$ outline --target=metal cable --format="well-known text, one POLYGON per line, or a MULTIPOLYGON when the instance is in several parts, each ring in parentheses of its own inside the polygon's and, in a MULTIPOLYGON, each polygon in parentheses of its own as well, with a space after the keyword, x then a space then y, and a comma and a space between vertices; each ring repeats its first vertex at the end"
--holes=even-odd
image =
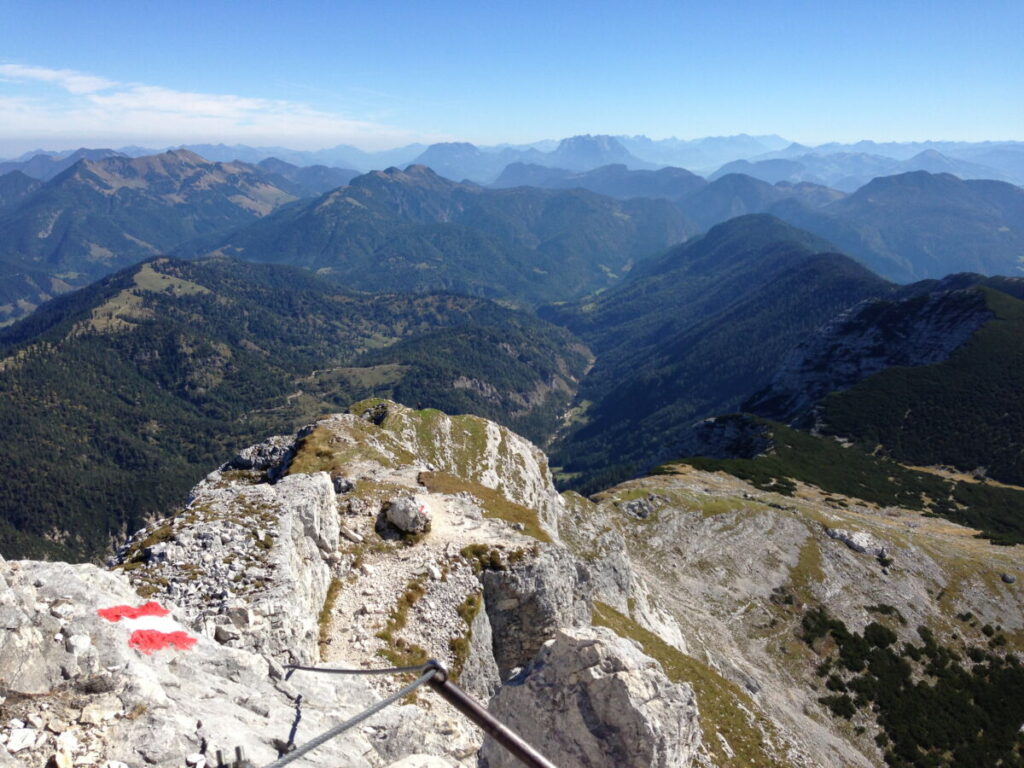
POLYGON ((284 750, 279 751, 278 757, 280 757, 294 747, 298 728, 302 718, 302 705, 303 697, 300 693, 295 700, 295 715, 284 750))
MULTIPOLYGON (((335 726, 289 753, 268 764, 263 768, 281 768, 384 709, 391 704, 401 699, 432 679, 439 672, 437 668, 429 667, 418 679, 381 701, 346 721, 335 726)), ((423 670, 422 666, 413 669, 423 670)))
POLYGON ((421 664, 413 666, 397 667, 378 669, 353 669, 312 667, 296 665, 286 665, 288 671, 284 679, 289 679, 294 671, 308 671, 322 673, 357 675, 376 675, 410 673, 421 673, 431 665, 427 664, 421 664))

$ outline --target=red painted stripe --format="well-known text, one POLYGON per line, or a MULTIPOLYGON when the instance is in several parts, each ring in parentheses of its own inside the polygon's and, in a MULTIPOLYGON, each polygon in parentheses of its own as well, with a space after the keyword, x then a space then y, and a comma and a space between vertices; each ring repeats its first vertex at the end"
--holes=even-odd
POLYGON ((109 608, 101 609, 97 611, 98 615, 107 620, 113 622, 119 621, 123 618, 128 619, 136 619, 145 616, 164 616, 170 613, 156 602, 151 601, 141 606, 136 607, 125 605, 114 606, 109 608))
POLYGON ((135 648, 146 654, 165 649, 172 646, 180 650, 188 650, 197 642, 196 638, 192 637, 181 631, 167 633, 154 630, 135 630, 129 640, 129 647, 135 648))

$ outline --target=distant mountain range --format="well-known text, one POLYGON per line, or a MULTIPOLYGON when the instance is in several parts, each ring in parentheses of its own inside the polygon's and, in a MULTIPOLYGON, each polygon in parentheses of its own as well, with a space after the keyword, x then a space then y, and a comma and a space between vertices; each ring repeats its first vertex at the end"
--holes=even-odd
MULTIPOLYGON (((242 145, 183 145, 174 149, 189 151, 215 162, 243 162, 257 165, 269 159, 299 167, 322 166, 331 168, 356 169, 363 172, 413 164, 427 165, 440 174, 455 181, 470 180, 480 183, 491 183, 509 163, 524 162, 573 170, 586 170, 613 163, 621 163, 633 168, 656 168, 658 164, 634 156, 615 137, 586 135, 565 138, 550 149, 540 149, 531 145, 482 148, 466 142, 439 143, 428 146, 417 144, 380 152, 367 152, 343 145, 332 149, 306 152, 280 147, 259 148, 242 145)), ((34 178, 48 180, 80 159, 96 160, 113 155, 136 157, 159 154, 160 150, 126 146, 120 150, 81 150, 59 154, 38 151, 0 164, 0 174, 17 169, 34 178)), ((759 145, 757 151, 764 152, 769 145, 759 145)))
MULTIPOLYGON (((421 163, 454 180, 470 179, 479 183, 492 183, 507 165, 516 162, 586 171, 603 165, 621 163, 633 168, 682 167, 705 176, 741 172, 769 181, 808 181, 850 191, 877 176, 916 170, 953 173, 964 178, 991 178, 1024 184, 1024 141, 954 142, 943 141, 827 143, 815 146, 798 144, 774 135, 755 136, 741 135, 684 140, 673 138, 655 140, 644 136, 581 136, 516 145, 479 146, 464 142, 409 145, 388 150, 369 152, 345 145, 314 151, 302 151, 281 147, 197 144, 179 146, 213 161, 228 162, 236 160, 256 164, 270 157, 301 167, 318 165, 367 171, 421 163), (790 160, 800 165, 762 164, 770 160, 790 160), (584 150, 574 147, 571 153, 558 152, 576 144, 590 145, 584 150), (749 166, 725 166, 740 159, 751 162, 749 166)), ((37 150, 0 165, 0 173, 17 169, 35 178, 49 178, 81 158, 71 151, 57 152, 37 150)), ((133 157, 160 153, 161 149, 124 146, 115 151, 133 157)), ((108 149, 87 152, 115 153, 108 149)))
POLYGON ((191 238, 223 232, 250 222, 295 199, 297 195, 276 185, 272 176, 260 168, 242 163, 212 163, 184 149, 138 159, 114 154, 94 161, 83 157, 38 188, 21 181, 22 192, 14 194, 15 202, 0 211, 0 275, 14 296, 7 296, 0 320, 20 316, 40 299, 71 286, 80 286, 114 270, 167 251, 191 238))
POLYGON ((428 166, 441 175, 454 180, 468 180, 484 184, 494 182, 510 164, 523 163, 573 172, 588 171, 605 165, 618 164, 631 169, 651 169, 658 167, 633 155, 614 137, 585 135, 563 139, 552 151, 544 152, 532 147, 524 149, 504 148, 497 152, 484 150, 467 143, 434 144, 414 159, 414 163, 428 166))
POLYGON ((506 188, 526 186, 555 189, 569 189, 580 188, 619 199, 638 197, 662 198, 678 202, 708 184, 703 178, 681 168, 668 167, 657 170, 631 170, 624 164, 610 164, 584 171, 574 171, 562 168, 517 162, 506 166, 501 174, 491 186, 495 188, 506 188))
POLYGON ((18 171, 32 178, 44 181, 48 181, 81 160, 97 161, 116 156, 129 157, 126 153, 108 149, 93 149, 81 148, 72 152, 58 155, 54 155, 40 152, 14 161, 0 162, 0 176, 14 171, 18 171))
POLYGON ((848 143, 830 142, 814 146, 792 143, 783 149, 774 150, 766 155, 756 159, 766 159, 771 156, 784 157, 805 154, 812 151, 822 154, 830 154, 839 152, 871 154, 901 160, 907 160, 923 152, 931 150, 953 157, 972 159, 983 162, 980 158, 999 155, 1006 152, 1024 152, 1024 141, 985 141, 975 142, 953 141, 889 142, 877 142, 869 140, 863 140, 858 142, 848 143))
POLYGON ((276 185, 293 192, 297 197, 311 197, 348 184, 355 177, 360 175, 358 171, 319 165, 302 167, 274 158, 267 158, 256 164, 271 175, 276 185))
POLYGON ((999 181, 963 180, 951 175, 920 171, 875 179, 850 195, 815 209, 785 201, 772 208, 772 212, 797 226, 816 233, 885 277, 902 282, 941 277, 951 273, 968 271, 991 275, 1019 275, 1024 264, 1024 189, 999 181))
POLYGON ((812 153, 792 157, 757 160, 737 160, 726 164, 708 178, 713 180, 729 173, 742 173, 774 184, 781 181, 794 182, 809 182, 849 192, 854 191, 875 178, 922 170, 932 173, 949 173, 964 179, 987 179, 1024 182, 1024 175, 1018 175, 1011 169, 1007 171, 967 160, 949 157, 929 148, 906 160, 862 153, 839 152, 826 154, 812 153))
MULTIPOLYGON (((906 282, 963 271, 1018 275, 1024 251, 1022 189, 1003 182, 970 180, 922 171, 877 178, 850 195, 812 182, 765 181, 737 172, 706 179, 679 168, 645 169, 614 163, 583 171, 524 162, 506 165, 491 189, 453 181, 421 166, 357 175, 356 171, 324 166, 301 167, 273 157, 258 164, 211 162, 186 150, 136 158, 106 150, 78 150, 76 162, 43 183, 16 169, 0 177, 0 322, 22 316, 49 297, 155 254, 198 255, 220 251, 248 259, 308 265, 370 291, 383 283, 400 290, 453 290, 534 304, 571 298, 610 286, 643 258, 736 216, 767 212, 818 235, 888 279, 906 282)), ((589 136, 563 141, 546 153, 529 147, 530 156, 580 166, 629 153, 614 138, 589 136)), ((437 160, 470 156, 482 162, 506 158, 466 145, 439 145, 425 150, 437 160)), ((43 155, 20 163, 39 172, 69 160, 43 155)), ((783 166, 792 160, 763 161, 783 166)))
POLYGON ((225 255, 246 260, 304 266, 359 290, 452 291, 466 294, 509 299, 528 305, 577 297, 613 284, 638 262, 697 232, 679 209, 666 200, 638 199, 619 201, 583 190, 544 190, 533 188, 492 190, 443 178, 427 167, 412 165, 402 172, 394 168, 358 176, 350 185, 315 199, 287 206, 254 226, 241 229, 215 243, 207 240, 182 250, 181 254, 225 255))
POLYGON ((629 151, 642 159, 657 165, 684 167, 705 174, 732 160, 758 156, 766 153, 784 149, 791 144, 777 135, 757 135, 738 134, 733 136, 707 137, 690 140, 671 139, 653 140, 643 135, 614 137, 629 151))
POLYGON ((619 199, 642 197, 667 199, 675 202, 700 229, 705 230, 734 216, 764 212, 783 200, 793 199, 810 208, 823 206, 844 196, 842 192, 806 182, 797 183, 783 182, 772 184, 741 174, 728 174, 711 182, 680 168, 663 168, 657 171, 631 170, 620 164, 604 166, 590 171, 578 172, 527 164, 516 163, 507 167, 492 188, 527 186, 555 189, 584 189, 619 199))
MULTIPOLYGON (((1008 183, 988 180, 963 180, 951 174, 916 171, 875 178, 851 194, 806 181, 767 181, 742 173, 714 174, 710 182, 681 169, 667 168, 656 171, 630 170, 619 164, 580 173, 528 164, 509 165, 493 186, 508 187, 523 185, 560 189, 583 188, 618 198, 649 197, 673 200, 697 228, 704 231, 735 216, 767 212, 816 234, 885 277, 902 282, 941 277, 954 272, 1018 275, 1024 267, 1024 190, 1008 183)), ((789 177, 786 160, 763 161, 778 168, 778 176, 789 177)), ((917 163, 927 160, 944 165, 933 155, 913 159, 917 163)), ((744 160, 733 167, 750 165, 744 160)))
POLYGON ((680 167, 706 176, 740 171, 767 181, 808 181, 851 191, 876 176, 919 170, 954 173, 965 178, 989 178, 1024 183, 1024 142, 926 142, 880 143, 866 141, 848 144, 799 145, 774 135, 756 136, 742 135, 682 140, 673 138, 653 140, 645 136, 580 136, 526 145, 477 146, 467 143, 417 145, 369 154, 347 146, 313 153, 297 153, 281 148, 264 149, 197 146, 186 147, 210 159, 258 161, 273 155, 298 165, 320 164, 349 167, 365 171, 415 163, 425 164, 454 180, 470 179, 479 183, 492 183, 507 164, 517 162, 582 171, 620 162, 630 168, 680 167), (788 159, 802 164, 803 177, 763 176, 758 168, 722 168, 733 161, 748 160, 756 167, 762 160, 788 159))
MULTIPOLYGON (((492 181, 504 166, 512 162, 525 162, 583 170, 618 162, 637 167, 681 166, 699 168, 709 172, 729 161, 785 149, 791 143, 777 136, 740 136, 712 137, 690 140, 671 139, 653 140, 643 136, 579 136, 558 140, 544 140, 527 144, 503 144, 491 146, 478 146, 464 142, 441 143, 432 145, 414 144, 387 150, 370 152, 346 145, 314 151, 302 151, 281 147, 255 147, 240 145, 189 144, 166 149, 186 149, 214 161, 228 162, 236 160, 255 164, 272 157, 300 166, 320 165, 355 168, 362 171, 377 170, 417 163, 430 165, 443 175, 449 175, 429 163, 436 155, 465 156, 468 168, 485 161, 476 154, 501 156, 504 162, 484 165, 484 173, 493 175, 489 178, 477 178, 471 173, 455 171, 449 177, 454 180, 471 179, 484 182, 492 181), (579 165, 579 159, 590 156, 585 166, 579 165), (555 152, 552 162, 544 161, 555 152)), ((161 148, 121 147, 118 152, 131 156, 158 154, 161 148)), ((35 150, 14 160, 26 161, 38 155, 46 155, 52 160, 72 153, 35 150)))
POLYGON ((843 198, 843 193, 806 182, 795 184, 783 182, 774 185, 740 174, 730 174, 719 178, 703 187, 679 203, 690 219, 703 231, 737 216, 774 211, 778 207, 787 204, 795 210, 813 210, 843 198))

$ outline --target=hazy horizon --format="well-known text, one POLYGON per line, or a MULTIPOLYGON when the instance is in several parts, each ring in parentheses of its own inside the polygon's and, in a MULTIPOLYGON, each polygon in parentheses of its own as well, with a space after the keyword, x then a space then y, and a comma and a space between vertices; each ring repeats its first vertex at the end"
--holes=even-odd
MULTIPOLYGON (((62 146, 43 146, 28 144, 23 148, 16 147, 7 152, 0 147, 0 160, 11 160, 40 153, 66 156, 83 149, 108 149, 116 151, 127 149, 149 149, 158 153, 196 145, 222 146, 226 148, 243 147, 258 150, 282 149, 302 153, 326 152, 342 147, 351 147, 370 154, 389 152, 417 145, 430 146, 423 142, 410 142, 373 149, 345 143, 304 148, 282 144, 247 144, 243 142, 209 141, 189 141, 156 146, 148 146, 140 144, 96 144, 74 143, 62 146)), ((827 141, 813 145, 805 145, 811 150, 830 145, 848 146, 861 143, 916 145, 955 143, 976 144, 995 144, 1024 143, 1024 140, 992 138, 971 142, 941 138, 933 138, 898 142, 866 138, 850 142, 827 141)), ((644 134, 616 135, 611 138, 646 138, 655 142, 664 141, 697 142, 710 139, 724 139, 774 137, 794 144, 788 138, 772 134, 735 133, 737 134, 683 138, 675 136, 653 137, 644 134)), ((494 144, 473 144, 486 151, 502 147, 525 147, 537 144, 556 143, 572 136, 540 139, 522 143, 502 142, 494 144)), ((474 143, 458 139, 453 139, 435 143, 474 143)), ((592 137, 610 135, 591 133, 592 137)))
POLYGON ((1024 55, 1017 39, 1024 24, 1024 5, 1003 2, 863 3, 854 9, 796 2, 691 4, 648 1, 628 7, 602 0, 472 6, 441 0, 428 6, 398 2, 346 5, 303 3, 287 7, 187 2, 164 6, 112 0, 98 5, 50 0, 29 4, 0 0, 5 45, 0 54, 0 155, 11 156, 38 148, 146 146, 217 143, 313 150, 345 144, 371 151, 437 141, 467 141, 477 145, 520 144, 587 133, 689 138, 773 134, 807 145, 868 139, 878 142, 1024 140, 1024 55))

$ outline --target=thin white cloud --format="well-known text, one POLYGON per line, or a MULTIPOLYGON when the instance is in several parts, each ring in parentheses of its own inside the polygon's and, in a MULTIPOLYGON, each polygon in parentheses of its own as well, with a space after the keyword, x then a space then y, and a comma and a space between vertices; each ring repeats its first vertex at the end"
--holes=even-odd
POLYGON ((301 109, 298 105, 288 103, 226 95, 183 92, 152 86, 131 86, 106 94, 88 94, 89 103, 110 111, 145 112, 158 112, 205 117, 216 117, 235 120, 249 119, 253 114, 263 114, 284 111, 297 111, 301 109))
POLYGON ((0 65, 0 78, 7 80, 20 81, 32 81, 56 84, 72 94, 86 94, 104 90, 117 86, 118 84, 104 78, 81 73, 71 70, 18 65, 14 64, 0 65))
POLYGON ((0 67, 0 139, 36 145, 44 139, 103 143, 109 145, 136 143, 151 146, 165 144, 201 142, 284 144, 303 149, 349 143, 369 148, 387 147, 411 141, 441 137, 425 137, 391 126, 316 109, 301 102, 179 91, 146 84, 121 83, 86 73, 4 63, 0 67), (19 95, 3 94, 3 82, 19 84, 19 95))

